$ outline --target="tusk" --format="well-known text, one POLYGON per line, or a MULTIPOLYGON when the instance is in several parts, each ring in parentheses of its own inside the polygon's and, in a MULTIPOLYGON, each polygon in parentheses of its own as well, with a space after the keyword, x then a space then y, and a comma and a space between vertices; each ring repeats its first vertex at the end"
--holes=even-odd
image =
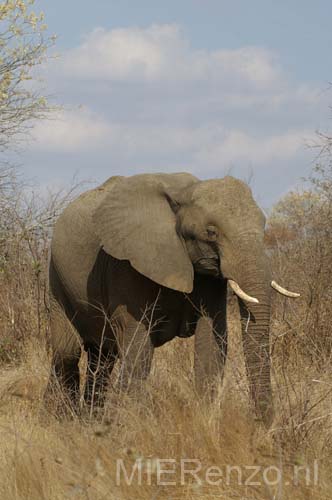
POLYGON ((293 298, 297 298, 301 296, 300 295, 299 293, 291 292, 277 284, 276 281, 272 281, 271 283, 271 287, 281 294, 287 297, 293 298))
POLYGON ((244 292, 236 282, 232 280, 228 280, 229 285, 236 295, 246 302, 258 304, 259 303, 258 299, 250 296, 244 292))

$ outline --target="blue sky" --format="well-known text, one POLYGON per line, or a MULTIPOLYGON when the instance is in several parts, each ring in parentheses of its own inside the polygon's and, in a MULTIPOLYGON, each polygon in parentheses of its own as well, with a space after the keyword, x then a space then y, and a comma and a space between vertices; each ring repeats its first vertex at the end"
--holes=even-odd
POLYGON ((45 71, 47 88, 65 108, 54 120, 37 125, 31 142, 20 158, 23 172, 42 187, 65 185, 76 172, 79 178, 99 182, 112 175, 128 175, 139 172, 187 170, 202 178, 220 177, 229 172, 245 179, 253 175, 252 185, 256 196, 264 207, 268 207, 309 172, 315 154, 305 145, 315 139, 315 131, 329 129, 331 96, 329 86, 332 76, 330 49, 332 45, 332 31, 330 27, 332 3, 324 0, 313 1, 257 0, 248 1, 198 0, 165 1, 153 0, 98 0, 94 2, 71 0, 36 0, 35 9, 44 11, 50 32, 58 35, 57 50, 62 55, 57 62, 51 61, 45 71))

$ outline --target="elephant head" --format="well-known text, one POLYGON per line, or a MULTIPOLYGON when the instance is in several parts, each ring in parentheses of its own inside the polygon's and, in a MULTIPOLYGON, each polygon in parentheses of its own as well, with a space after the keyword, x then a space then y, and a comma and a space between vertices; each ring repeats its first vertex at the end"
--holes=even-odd
POLYGON ((155 282, 172 289, 188 293, 192 291, 195 272, 226 279, 239 298, 242 321, 245 357, 252 395, 258 411, 266 420, 271 407, 269 340, 270 306, 272 286, 285 294, 291 294, 272 281, 268 259, 264 251, 264 238, 265 216, 253 199, 250 187, 233 177, 201 181, 189 174, 146 174, 125 178, 118 178, 104 194, 103 199, 94 215, 94 224, 105 251, 116 258, 129 260, 135 269, 155 282))

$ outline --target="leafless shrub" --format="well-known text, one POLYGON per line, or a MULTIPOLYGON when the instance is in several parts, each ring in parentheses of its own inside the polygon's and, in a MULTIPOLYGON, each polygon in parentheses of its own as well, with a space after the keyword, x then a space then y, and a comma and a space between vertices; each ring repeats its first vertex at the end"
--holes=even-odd
POLYGON ((276 295, 273 307, 272 330, 272 354, 275 389, 275 398, 278 409, 277 427, 279 431, 279 439, 285 448, 292 449, 294 453, 300 450, 309 449, 318 444, 317 435, 322 451, 331 441, 330 427, 332 398, 330 380, 332 373, 331 367, 332 349, 331 321, 332 311, 332 165, 328 160, 315 166, 311 175, 307 182, 307 189, 287 194, 273 209, 270 216, 266 241, 276 279, 287 287, 301 292, 301 299, 292 302, 276 295))
POLYGON ((293 338, 297 345, 301 343, 303 353, 310 358, 321 359, 323 354, 325 360, 332 355, 332 340, 330 322, 332 307, 332 182, 323 170, 323 178, 319 179, 306 191, 288 193, 274 208, 270 218, 267 236, 267 242, 272 259, 274 272, 278 280, 288 286, 301 292, 302 299, 296 303, 279 298, 275 305, 275 321, 282 322, 285 335, 282 336, 282 343, 289 343, 293 338))
POLYGON ((14 169, 0 169, 0 195, 1 199, 0 210, 0 326, 1 330, 0 343, 0 361, 10 361, 19 355, 25 340, 33 336, 41 338, 44 334, 48 324, 47 291, 47 266, 49 245, 52 227, 59 214, 79 188, 78 184, 63 192, 49 193, 45 196, 28 193, 26 186, 15 177, 14 169))

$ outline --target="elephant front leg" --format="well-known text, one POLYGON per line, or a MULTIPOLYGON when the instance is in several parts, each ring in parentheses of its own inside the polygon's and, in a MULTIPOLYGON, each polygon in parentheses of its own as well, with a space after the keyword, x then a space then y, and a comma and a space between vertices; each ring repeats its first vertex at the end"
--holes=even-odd
POLYGON ((194 293, 193 300, 196 310, 202 311, 198 319, 195 334, 195 356, 194 361, 195 385, 199 394, 204 395, 211 399, 215 396, 218 383, 222 380, 227 352, 227 336, 226 313, 227 291, 227 282, 224 280, 213 280, 208 276, 195 276, 196 296, 194 293))
POLYGON ((151 367, 154 349, 151 341, 149 329, 142 323, 131 318, 127 323, 125 327, 119 335, 117 339, 119 354, 121 358, 121 364, 118 382, 118 388, 122 391, 132 390, 136 391, 141 389, 142 383, 149 375, 151 367))
POLYGON ((111 348, 106 349, 101 345, 91 344, 86 347, 88 360, 87 372, 84 396, 85 403, 87 404, 90 409, 90 414, 92 415, 94 408, 101 407, 104 405, 108 382, 114 366, 117 356, 116 348, 115 344, 111 346, 111 348))
POLYGON ((211 399, 215 397, 218 384, 222 381, 227 352, 227 342, 226 319, 221 317, 219 321, 203 315, 198 321, 195 334, 195 356, 194 361, 195 385, 198 393, 211 399))

